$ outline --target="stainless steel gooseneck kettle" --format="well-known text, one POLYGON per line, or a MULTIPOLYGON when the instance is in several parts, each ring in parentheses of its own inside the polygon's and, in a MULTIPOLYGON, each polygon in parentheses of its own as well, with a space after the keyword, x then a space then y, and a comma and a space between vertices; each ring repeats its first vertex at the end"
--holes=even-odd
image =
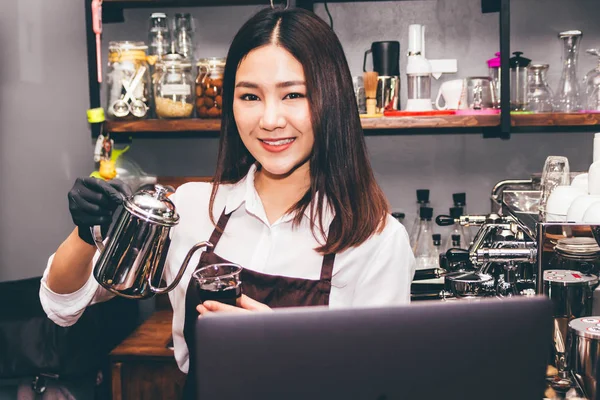
POLYGON ((199 242, 189 250, 174 280, 167 287, 159 287, 163 275, 165 261, 170 245, 169 231, 180 221, 174 205, 167 197, 167 188, 156 184, 154 190, 141 190, 124 200, 122 209, 105 243, 103 243, 99 225, 92 227, 92 235, 101 254, 94 267, 94 276, 101 286, 115 294, 126 298, 141 299, 168 292, 175 288, 180 281, 194 253, 201 248, 212 247, 211 242, 199 242))

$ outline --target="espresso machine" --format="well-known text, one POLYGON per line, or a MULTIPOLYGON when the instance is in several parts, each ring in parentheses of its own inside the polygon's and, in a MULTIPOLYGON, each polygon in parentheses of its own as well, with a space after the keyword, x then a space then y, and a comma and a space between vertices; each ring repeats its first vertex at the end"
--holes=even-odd
POLYGON ((442 276, 446 279, 441 289, 411 293, 413 300, 441 299, 445 301, 462 300, 474 300, 486 297, 498 297, 547 295, 554 304, 554 347, 550 350, 551 362, 559 372, 548 384, 558 392, 576 389, 591 399, 596 399, 596 366, 600 358, 600 316, 600 308, 594 306, 594 295, 598 303, 600 292, 594 291, 598 287, 600 271, 600 225, 594 225, 563 222, 543 222, 540 217, 539 205, 542 193, 539 174, 527 179, 506 180, 495 185, 491 194, 491 213, 487 215, 463 216, 456 220, 446 216, 439 216, 435 221, 440 225, 459 223, 464 226, 478 226, 479 230, 467 250, 452 249, 440 257, 440 268, 418 271, 415 276, 416 280, 442 276))

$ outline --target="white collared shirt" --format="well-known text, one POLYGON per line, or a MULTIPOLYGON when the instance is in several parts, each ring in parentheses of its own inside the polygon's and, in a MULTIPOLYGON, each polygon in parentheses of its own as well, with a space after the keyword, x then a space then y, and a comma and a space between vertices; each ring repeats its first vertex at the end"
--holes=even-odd
MULTIPOLYGON (((254 165, 246 177, 235 185, 221 185, 215 200, 213 212, 216 222, 224 208, 232 214, 215 252, 224 259, 260 273, 315 280, 319 280, 323 257, 313 249, 321 245, 313 236, 308 215, 304 217, 299 227, 292 228, 293 215, 284 215, 272 224, 268 222, 261 200, 254 186, 254 165)), ((388 216, 386 227, 380 234, 374 235, 358 247, 349 249, 335 256, 329 306, 333 308, 396 305, 410 303, 410 286, 415 268, 415 262, 405 228, 392 217, 388 216)), ((188 183, 181 186, 170 198, 174 203, 180 216, 180 223, 171 230, 171 244, 165 267, 165 281, 169 284, 176 275, 189 249, 198 242, 208 240, 214 228, 209 218, 208 207, 212 187, 210 183, 188 183)), ((109 299, 114 296, 101 287, 92 276, 82 288, 71 294, 62 295, 52 292, 46 284, 48 272, 54 256, 52 254, 43 275, 40 293, 41 304, 50 319, 62 326, 67 326, 75 323, 88 305, 109 299)), ((177 363, 182 371, 188 372, 188 351, 183 335, 185 312, 185 293, 194 268, 187 268, 181 281, 169 295, 174 312, 173 323, 173 338, 177 363)), ((333 217, 330 213, 324 213, 324 228, 326 233, 333 217)), ((191 259, 190 265, 197 265, 201 251, 191 259)), ((94 265, 98 257, 98 252, 94 257, 94 265)))

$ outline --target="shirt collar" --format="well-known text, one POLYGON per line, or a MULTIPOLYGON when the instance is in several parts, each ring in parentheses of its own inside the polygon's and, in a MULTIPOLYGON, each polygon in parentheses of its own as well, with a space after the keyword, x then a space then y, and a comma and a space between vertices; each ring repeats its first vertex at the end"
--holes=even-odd
MULTIPOLYGON (((246 176, 232 186, 226 201, 225 212, 228 214, 238 209, 243 205, 245 205, 246 210, 256 215, 258 206, 262 207, 262 203, 254 185, 255 181, 255 176, 257 169, 256 162, 250 168, 246 176)), ((334 212, 327 202, 327 197, 323 196, 324 204, 322 224, 323 228, 326 232, 335 215, 334 212)), ((309 205, 304 212, 305 217, 312 221, 311 209, 311 205, 309 205)), ((283 215, 280 221, 285 222, 293 219, 293 215, 283 215)), ((319 217, 315 214, 314 218, 315 220, 319 217)))
POLYGON ((251 200, 257 195, 254 185, 254 179, 257 168, 255 163, 250 168, 246 176, 232 186, 227 198, 225 209, 225 212, 228 214, 238 209, 243 204, 249 200, 251 200))

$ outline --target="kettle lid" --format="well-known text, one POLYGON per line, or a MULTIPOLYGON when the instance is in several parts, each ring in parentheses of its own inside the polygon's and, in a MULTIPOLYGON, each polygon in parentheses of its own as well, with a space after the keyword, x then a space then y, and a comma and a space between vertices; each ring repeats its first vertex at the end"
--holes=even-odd
POLYGON ((162 185, 156 184, 154 190, 142 190, 137 192, 131 197, 125 200, 124 206, 131 214, 154 223, 166 226, 175 226, 179 221, 179 217, 171 200, 167 197, 168 189, 162 185))

